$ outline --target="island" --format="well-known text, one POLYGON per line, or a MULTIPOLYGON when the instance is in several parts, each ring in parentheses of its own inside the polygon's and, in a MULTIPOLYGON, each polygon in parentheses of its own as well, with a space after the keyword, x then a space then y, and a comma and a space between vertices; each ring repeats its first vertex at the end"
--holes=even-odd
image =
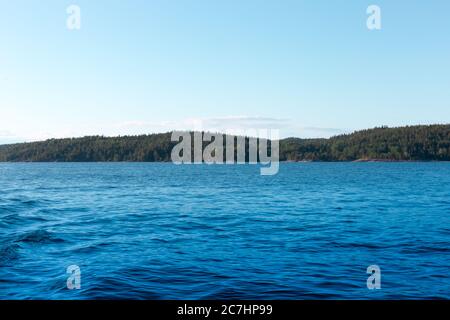
MULTIPOLYGON (((298 162, 303 161, 450 161, 450 124, 437 124, 397 127, 379 127, 336 136, 326 139, 305 139, 292 137, 279 140, 280 161, 298 162)), ((149 162, 171 162, 171 151, 177 142, 171 141, 171 132, 147 135, 110 137, 100 136, 89 136, 78 138, 52 139, 36 142, 0 145, 0 162, 149 162)))

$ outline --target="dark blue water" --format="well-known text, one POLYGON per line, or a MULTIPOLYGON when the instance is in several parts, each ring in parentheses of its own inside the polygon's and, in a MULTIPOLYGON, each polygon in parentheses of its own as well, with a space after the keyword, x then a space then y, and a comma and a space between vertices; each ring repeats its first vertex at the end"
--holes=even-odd
POLYGON ((393 299, 450 298, 450 163, 283 163, 277 176, 259 176, 259 167, 246 165, 223 166, 155 164, 150 163, 82 164, 0 164, 0 299, 95 299, 114 298, 137 299, 309 299, 393 299), (374 263, 381 268, 381 290, 368 290, 366 268, 374 263), (68 290, 66 268, 74 264, 81 268, 81 290, 68 290))

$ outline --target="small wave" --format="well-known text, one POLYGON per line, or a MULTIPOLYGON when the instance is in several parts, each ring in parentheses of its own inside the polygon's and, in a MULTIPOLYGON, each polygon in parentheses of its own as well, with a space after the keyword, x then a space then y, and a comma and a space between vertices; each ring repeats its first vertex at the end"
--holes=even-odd
POLYGON ((3 265, 7 264, 12 261, 18 258, 20 246, 17 244, 12 243, 14 244, 8 244, 1 247, 0 248, 0 266, 3 265))
POLYGON ((406 248, 402 249, 401 252, 407 254, 433 254, 446 253, 450 252, 450 248, 446 246, 439 247, 437 246, 413 246, 415 247, 406 248))
POLYGON ((119 299, 126 300, 132 299, 135 300, 147 299, 155 300, 162 299, 162 296, 158 293, 150 286, 142 286, 142 283, 136 282, 131 279, 116 274, 114 277, 100 277, 95 280, 95 285, 87 289, 84 293, 89 299, 100 300, 115 300, 119 299))
POLYGON ((330 241, 328 242, 329 246, 339 248, 353 248, 372 249, 386 249, 390 246, 379 244, 374 243, 356 242, 344 242, 330 241))
POLYGON ((5 199, 12 204, 12 205, 24 207, 37 207, 42 206, 49 203, 49 201, 44 199, 40 199, 20 198, 8 198, 10 199, 5 199))
POLYGON ((97 250, 101 250, 104 248, 111 246, 114 243, 110 242, 100 242, 98 243, 90 243, 77 246, 67 249, 67 252, 74 253, 91 253, 97 250))
POLYGON ((41 230, 35 230, 24 234, 20 236, 19 237, 16 241, 16 242, 29 243, 46 243, 63 242, 63 240, 59 238, 54 237, 51 233, 45 230, 39 229, 41 230))

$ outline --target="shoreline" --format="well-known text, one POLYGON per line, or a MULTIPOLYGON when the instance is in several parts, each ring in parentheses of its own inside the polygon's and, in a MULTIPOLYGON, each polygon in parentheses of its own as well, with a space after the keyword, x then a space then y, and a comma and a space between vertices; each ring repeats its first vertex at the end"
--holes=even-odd
MULTIPOLYGON (((280 160, 279 163, 450 163, 450 160, 402 160, 380 159, 359 159, 357 160, 344 160, 340 161, 336 160, 332 160, 328 161, 324 160, 280 160)), ((78 163, 82 164, 91 163, 98 163, 96 164, 104 163, 108 164, 115 163, 147 163, 170 164, 174 163, 171 161, 0 161, 0 164, 28 164, 51 163, 69 163, 74 164, 78 163)), ((188 165, 192 165, 205 164, 207 163, 185 163, 188 165)), ((216 163, 216 165, 231 165, 224 162, 222 163, 216 163)), ((238 163, 247 165, 250 163, 246 162, 247 163, 238 163)), ((233 165, 239 164, 235 162, 233 165)), ((255 164, 261 164, 260 162, 255 164)))

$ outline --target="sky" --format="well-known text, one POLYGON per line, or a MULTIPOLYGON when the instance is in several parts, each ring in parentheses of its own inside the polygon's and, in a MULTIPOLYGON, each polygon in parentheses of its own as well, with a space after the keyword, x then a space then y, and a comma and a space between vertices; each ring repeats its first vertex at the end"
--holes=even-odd
POLYGON ((280 129, 280 136, 324 137, 382 125, 393 126, 439 123, 450 123, 450 2, 446 0, 415 1, 313 0, 142 0, 117 1, 111 0, 46 0, 0 0, 0 143, 5 143, 87 135, 124 135, 194 129, 216 130, 241 129, 280 129), (377 5, 381 10, 381 30, 369 30, 366 26, 368 5, 377 5), (81 29, 73 30, 67 29, 67 8, 76 4, 81 10, 81 29))

